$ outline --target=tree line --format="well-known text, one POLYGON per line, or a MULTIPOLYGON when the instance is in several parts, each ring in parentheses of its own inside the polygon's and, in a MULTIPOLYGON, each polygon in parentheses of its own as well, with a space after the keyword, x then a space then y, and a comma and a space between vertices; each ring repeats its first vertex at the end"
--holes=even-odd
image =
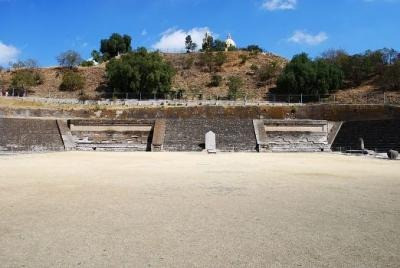
POLYGON ((340 89, 355 87, 360 86, 362 83, 367 82, 377 85, 381 90, 400 90, 400 53, 393 49, 384 48, 379 50, 374 51, 368 50, 363 53, 351 55, 342 50, 330 50, 325 52, 319 57, 312 59, 305 53, 295 55, 292 59, 286 66, 278 78, 277 85, 275 92, 285 94, 296 94, 319 95, 328 94, 340 89))

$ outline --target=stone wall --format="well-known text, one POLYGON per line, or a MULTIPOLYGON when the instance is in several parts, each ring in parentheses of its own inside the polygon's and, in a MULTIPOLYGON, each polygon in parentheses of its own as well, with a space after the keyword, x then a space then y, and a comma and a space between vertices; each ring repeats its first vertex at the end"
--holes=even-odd
POLYGON ((0 118, 0 151, 7 152, 35 152, 58 151, 63 151, 64 147, 56 120, 14 119, 0 118))
POLYGON ((209 106, 187 107, 147 107, 112 109, 98 107, 92 108, 89 107, 69 109, 31 108, 18 108, 0 107, 0 117, 37 118, 71 119, 75 118, 88 119, 128 120, 135 119, 183 119, 200 118, 217 119, 221 118, 232 119, 282 119, 289 118, 340 121, 375 120, 384 120, 400 118, 400 106, 378 105, 341 105, 319 104, 317 105, 278 105, 256 106, 221 107, 209 106))
POLYGON ((153 133, 154 120, 84 120, 69 120, 69 126, 73 140, 76 145, 76 150, 88 150, 111 151, 150 151, 153 133))
POLYGON ((210 131, 213 131, 216 135, 217 150, 227 152, 256 152, 256 140, 252 120, 244 119, 171 119, 166 121, 166 126, 164 146, 164 151, 201 151, 205 149, 205 134, 210 131))
POLYGON ((315 152, 328 151, 330 150, 328 142, 328 122, 319 120, 254 120, 253 124, 255 129, 257 139, 258 149, 261 152, 315 152))
POLYGON ((361 149, 360 144, 360 138, 364 139, 365 149, 372 150, 379 152, 386 152, 391 149, 400 150, 400 120, 373 120, 369 121, 362 121, 344 122, 332 146, 333 150, 337 151, 356 150, 361 149))

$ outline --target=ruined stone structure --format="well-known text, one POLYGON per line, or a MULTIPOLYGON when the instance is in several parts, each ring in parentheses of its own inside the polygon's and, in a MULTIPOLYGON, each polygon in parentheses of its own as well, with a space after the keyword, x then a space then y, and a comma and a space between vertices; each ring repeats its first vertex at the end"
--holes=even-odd
POLYGON ((343 123, 340 131, 332 145, 332 149, 336 151, 343 151, 360 149, 360 138, 363 138, 365 149, 371 150, 382 153, 385 153, 389 150, 400 150, 400 120, 369 120, 367 121, 352 121, 343 123))
POLYGON ((7 152, 13 151, 14 152, 27 152, 64 151, 64 146, 57 124, 56 120, 23 119, 16 119, 0 118, 0 151, 7 152))
POLYGON ((328 122, 319 120, 254 120, 254 127, 257 139, 257 147, 260 152, 314 152, 329 151, 330 149, 328 142, 328 122))
POLYGON ((77 150, 93 150, 116 151, 150 151, 153 133, 154 120, 133 120, 129 121, 125 120, 116 120, 112 121, 108 120, 70 120, 69 125, 70 131, 77 150))
POLYGON ((295 120, 261 119, 257 120, 232 118, 139 119, 121 120, 77 119, 66 119, 52 120, 0 118, 0 152, 33 152, 83 150, 132 151, 200 152, 206 149, 205 134, 211 131, 216 134, 216 150, 223 152, 298 152, 343 151, 360 148, 360 138, 364 139, 365 149, 381 152, 386 152, 390 150, 400 150, 400 120, 381 120, 338 122, 319 120, 295 120))
POLYGON ((205 143, 204 138, 206 133, 210 131, 214 132, 216 135, 217 150, 224 152, 256 152, 256 143, 254 129, 252 125, 252 120, 244 119, 186 119, 182 120, 178 119, 173 119, 171 120, 167 120, 164 148, 165 151, 203 151, 205 148, 205 143))

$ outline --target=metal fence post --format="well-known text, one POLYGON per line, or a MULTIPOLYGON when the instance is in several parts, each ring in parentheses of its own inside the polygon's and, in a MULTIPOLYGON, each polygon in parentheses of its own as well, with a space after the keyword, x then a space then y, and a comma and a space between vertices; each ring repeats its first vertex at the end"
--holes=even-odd
POLYGON ((301 94, 300 98, 300 102, 302 105, 303 101, 303 94, 301 94))
POLYGON ((383 93, 384 97, 384 103, 383 103, 385 106, 386 102, 386 92, 383 93))

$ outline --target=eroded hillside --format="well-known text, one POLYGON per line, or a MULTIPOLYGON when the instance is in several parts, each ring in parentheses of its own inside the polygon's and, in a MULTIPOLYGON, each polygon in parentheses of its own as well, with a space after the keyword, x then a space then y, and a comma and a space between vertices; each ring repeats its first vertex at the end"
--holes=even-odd
MULTIPOLYGON (((170 62, 176 71, 172 86, 172 91, 178 92, 182 92, 184 97, 189 98, 213 98, 217 97, 222 98, 227 95, 228 87, 227 85, 229 77, 234 76, 240 77, 243 82, 243 88, 245 95, 249 98, 259 99, 263 98, 270 88, 274 87, 276 82, 276 75, 272 75, 272 77, 267 79, 260 79, 260 70, 273 64, 278 70, 283 68, 288 61, 284 58, 271 54, 266 53, 254 54, 247 52, 239 51, 241 52, 228 52, 224 54, 227 56, 225 63, 219 68, 209 69, 202 59, 202 53, 182 54, 162 54, 166 61, 170 62), (213 75, 221 76, 221 83, 217 86, 211 86, 210 83, 213 75)), ((56 67, 54 68, 41 68, 37 70, 43 79, 40 85, 30 88, 29 93, 30 96, 59 98, 76 98, 80 96, 81 91, 60 91, 60 86, 64 69, 56 67)), ((100 98, 105 96, 105 92, 109 91, 105 75, 105 64, 93 67, 79 67, 77 71, 81 73, 85 79, 85 84, 84 95, 90 98, 100 98)), ((10 87, 12 72, 0 72, 0 78, 3 82, 2 88, 7 89, 10 87)))

